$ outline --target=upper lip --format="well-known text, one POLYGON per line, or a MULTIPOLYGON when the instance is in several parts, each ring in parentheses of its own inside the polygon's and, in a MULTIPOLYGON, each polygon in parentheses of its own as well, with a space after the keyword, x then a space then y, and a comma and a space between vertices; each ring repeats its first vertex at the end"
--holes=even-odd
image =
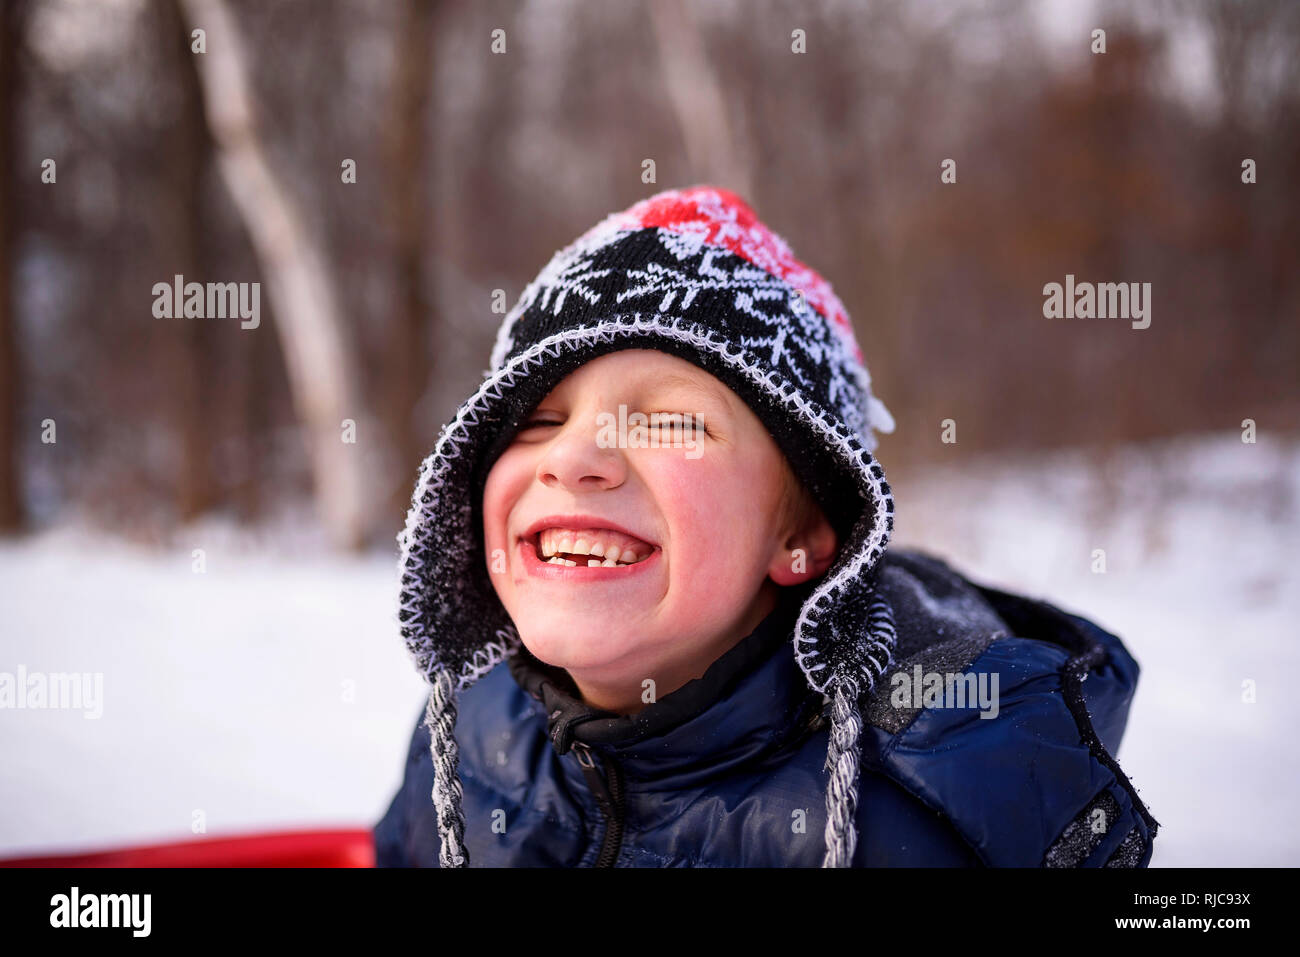
POLYGON ((650 545, 657 547, 656 543, 644 535, 610 520, 588 515, 552 515, 537 520, 527 527, 520 537, 524 539, 531 539, 544 529, 553 527, 573 529, 608 529, 640 540, 650 545))

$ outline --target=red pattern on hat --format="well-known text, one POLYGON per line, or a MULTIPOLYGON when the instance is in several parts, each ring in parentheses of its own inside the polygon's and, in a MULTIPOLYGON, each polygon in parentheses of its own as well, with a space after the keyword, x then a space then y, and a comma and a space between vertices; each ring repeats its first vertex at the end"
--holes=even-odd
POLYGON ((751 207, 735 193, 717 186, 697 185, 685 189, 665 191, 609 216, 582 237, 583 241, 615 231, 644 228, 661 228, 696 238, 700 243, 724 248, 802 291, 806 302, 825 318, 848 346, 859 363, 864 361, 849 316, 829 283, 818 273, 796 258, 786 241, 761 222, 751 207))

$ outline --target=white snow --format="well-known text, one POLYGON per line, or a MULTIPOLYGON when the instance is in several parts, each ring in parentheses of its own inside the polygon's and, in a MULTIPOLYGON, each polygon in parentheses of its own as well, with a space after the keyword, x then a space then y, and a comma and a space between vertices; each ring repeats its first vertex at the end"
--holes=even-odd
POLYGON ((424 686, 403 646, 394 620, 397 555, 350 558, 303 554, 307 541, 285 552, 253 550, 219 525, 191 531, 183 549, 158 553, 67 527, 0 546, 0 671, 103 672, 103 716, 97 720, 71 710, 0 710, 0 748, 5 756, 0 781, 0 855, 47 853, 189 838, 196 812, 202 812, 209 836, 278 828, 371 826, 382 814, 399 783, 409 737, 421 708, 424 686), (191 548, 205 549, 206 572, 192 572, 191 548))
MULTIPOLYGON (((0 671, 103 672, 104 704, 98 721, 69 710, 0 710, 0 855, 48 853, 190 837, 196 810, 204 813, 208 835, 311 826, 371 826, 395 791, 424 688, 398 636, 395 619, 396 555, 332 557, 314 539, 273 527, 243 534, 217 522, 186 530, 169 549, 150 550, 96 534, 74 519, 36 536, 0 542, 0 671), (205 549, 206 572, 192 571, 192 548, 205 549)), ((1300 445, 1262 438, 1247 446, 1233 433, 1124 449, 1108 462, 1077 452, 1012 462, 996 458, 935 470, 906 482, 891 473, 899 510, 896 543, 924 546, 979 581, 1025 591, 1092 618, 1122 638, 1143 668, 1119 760, 1161 824, 1155 866, 1300 864, 1300 832, 1295 821, 1300 696, 1287 689, 1300 664, 1295 638, 1300 589, 1291 568, 1300 536, 1300 445), (1257 682, 1257 704, 1241 701, 1245 679, 1257 682), (1097 548, 1105 549, 1106 573, 1091 571, 1097 548)))

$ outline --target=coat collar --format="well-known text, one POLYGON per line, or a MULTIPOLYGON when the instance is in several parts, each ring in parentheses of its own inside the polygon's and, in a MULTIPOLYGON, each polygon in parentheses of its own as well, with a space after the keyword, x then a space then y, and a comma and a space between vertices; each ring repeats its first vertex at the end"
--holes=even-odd
POLYGON ((784 588, 775 608, 752 632, 714 662, 703 674, 630 717, 585 705, 566 671, 541 662, 521 644, 508 663, 515 681, 534 700, 555 751, 564 756, 578 741, 614 760, 632 777, 676 788, 779 749, 811 730, 821 712, 824 697, 810 688, 795 660, 790 642, 799 611, 811 588, 784 588))

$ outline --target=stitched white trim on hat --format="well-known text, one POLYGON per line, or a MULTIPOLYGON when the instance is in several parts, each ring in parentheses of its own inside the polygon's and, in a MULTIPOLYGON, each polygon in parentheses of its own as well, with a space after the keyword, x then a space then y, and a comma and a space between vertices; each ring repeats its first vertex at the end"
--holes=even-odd
MULTIPOLYGON (((851 434, 837 419, 811 401, 777 371, 766 368, 743 348, 734 349, 722 335, 682 320, 631 314, 561 331, 538 342, 489 375, 442 432, 434 451, 424 460, 404 529, 397 537, 400 548, 399 571, 404 577, 398 608, 408 616, 401 629, 408 648, 428 681, 442 668, 433 636, 426 634, 422 608, 428 587, 455 588, 455 582, 429 582, 425 563, 415 558, 414 547, 446 532, 476 534, 473 529, 440 530, 432 527, 431 517, 452 462, 458 458, 481 414, 503 399, 505 391, 549 359, 597 343, 611 343, 623 337, 653 335, 714 354, 784 406, 808 426, 855 472, 860 485, 874 506, 866 538, 851 556, 841 551, 830 576, 819 583, 802 608, 794 634, 795 657, 813 689, 825 694, 836 679, 818 646, 822 639, 862 642, 866 635, 815 634, 834 625, 820 616, 823 605, 835 606, 835 599, 847 588, 858 585, 878 562, 887 545, 892 525, 893 501, 881 469, 872 456, 865 436, 851 434)), ((469 687, 503 661, 520 641, 514 623, 507 623, 465 663, 457 680, 458 691, 469 687)), ((869 660, 878 670, 865 678, 872 684, 892 660, 892 640, 868 639, 869 660)), ((441 598, 446 618, 454 597, 441 598)), ((471 506, 466 502, 461 511, 466 526, 471 506)))

